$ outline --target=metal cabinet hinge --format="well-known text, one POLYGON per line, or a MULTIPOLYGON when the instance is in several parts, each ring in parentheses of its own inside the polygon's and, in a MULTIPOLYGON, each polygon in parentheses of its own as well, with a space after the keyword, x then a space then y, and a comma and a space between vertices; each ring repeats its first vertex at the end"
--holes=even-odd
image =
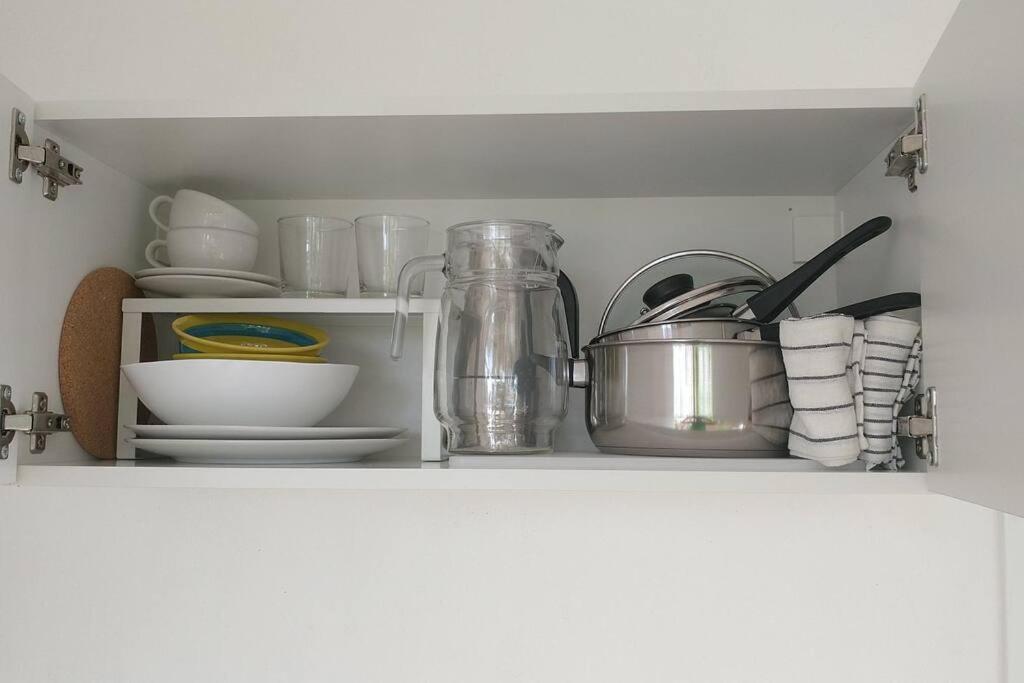
POLYGON ((897 418, 897 435, 914 439, 916 453, 919 458, 928 460, 930 466, 937 467, 939 464, 937 391, 935 387, 929 387, 924 394, 918 395, 915 401, 914 414, 909 416, 902 416, 897 418))
POLYGON ((917 188, 916 179, 917 174, 925 174, 928 169, 928 143, 926 97, 923 93, 918 99, 915 106, 915 120, 911 130, 897 139, 884 160, 886 176, 897 176, 905 178, 910 192, 915 192, 917 188))
POLYGON ((9 179, 16 183, 22 183, 25 172, 31 164, 37 174, 43 177, 43 196, 52 201, 57 200, 59 187, 82 184, 81 177, 84 168, 61 155, 59 144, 47 137, 43 146, 31 146, 25 126, 26 115, 16 108, 12 108, 9 162, 9 179))
POLYGON ((9 455, 9 448, 17 431, 31 436, 30 453, 42 453, 46 447, 47 436, 54 433, 71 431, 70 418, 65 415, 48 411, 48 396, 42 392, 33 392, 31 410, 18 414, 12 401, 12 388, 4 383, 0 388, 0 459, 7 459, 9 455))

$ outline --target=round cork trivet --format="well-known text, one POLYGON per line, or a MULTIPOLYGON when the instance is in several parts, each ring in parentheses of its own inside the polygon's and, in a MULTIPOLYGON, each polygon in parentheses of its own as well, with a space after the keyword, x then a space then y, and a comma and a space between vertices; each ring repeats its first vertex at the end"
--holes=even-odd
MULTIPOLYGON (((143 293, 135 286, 133 277, 120 269, 107 267, 96 270, 85 276, 71 297, 65 314, 59 345, 58 365, 60 389, 64 412, 70 416, 73 435, 83 449, 97 458, 113 459, 116 453, 118 400, 121 358, 122 299, 143 297, 143 293)), ((144 315, 142 330, 142 360, 156 360, 156 336, 152 316, 144 315)))

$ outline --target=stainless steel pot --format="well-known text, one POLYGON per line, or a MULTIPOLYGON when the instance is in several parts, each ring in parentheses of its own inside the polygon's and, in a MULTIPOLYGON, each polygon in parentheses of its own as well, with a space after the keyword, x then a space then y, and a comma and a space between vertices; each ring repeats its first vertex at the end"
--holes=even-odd
POLYGON ((674 253, 645 265, 624 282, 606 307, 598 334, 583 350, 584 358, 573 366, 573 385, 586 387, 586 426, 595 445, 603 452, 623 454, 722 457, 778 456, 787 454, 788 427, 792 416, 782 355, 777 342, 735 340, 737 334, 758 327, 758 322, 716 318, 700 318, 639 324, 607 333, 605 329, 611 310, 626 289, 645 272, 669 260, 704 255, 738 262, 757 273, 769 285, 775 282, 769 273, 755 264, 728 253, 701 250, 674 253))
POLYGON ((679 252, 651 261, 632 275, 618 289, 603 313, 598 335, 584 350, 584 360, 573 363, 573 386, 586 386, 586 425, 594 443, 603 452, 650 455, 770 456, 787 454, 788 430, 792 415, 785 369, 779 344, 763 333, 762 324, 771 323, 787 307, 799 318, 792 301, 844 255, 892 227, 892 220, 881 215, 855 228, 777 283, 757 264, 728 252, 701 250, 679 252), (669 260, 702 256, 737 262, 760 277, 735 277, 691 289, 692 278, 674 276, 645 291, 644 304, 648 307, 626 329, 605 332, 611 310, 624 291, 647 271, 669 260), (743 305, 729 308, 732 316, 721 318, 689 317, 720 306, 729 294, 756 291, 743 305), (661 291, 659 296, 649 296, 652 289, 661 291))
POLYGON ((728 339, 644 339, 596 343, 583 348, 590 374, 586 399, 586 424, 594 444, 603 452, 645 455, 699 455, 711 457, 764 456, 786 455, 789 424, 792 416, 782 355, 777 343, 728 339))

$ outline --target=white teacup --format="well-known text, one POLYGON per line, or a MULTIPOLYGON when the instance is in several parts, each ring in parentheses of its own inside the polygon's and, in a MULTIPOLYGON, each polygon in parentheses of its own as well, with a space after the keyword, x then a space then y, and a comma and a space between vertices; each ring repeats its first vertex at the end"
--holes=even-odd
POLYGON ((153 240, 146 248, 145 257, 148 262, 155 267, 215 268, 228 270, 251 271, 256 263, 259 241, 257 236, 244 232, 219 228, 201 227, 179 227, 169 230, 166 240, 153 240), (166 249, 165 259, 158 258, 157 251, 161 249, 166 249))
POLYGON ((150 204, 149 213, 152 220, 162 229, 168 231, 181 227, 200 227, 219 228, 244 232, 254 235, 259 235, 259 227, 251 218, 229 203, 210 195, 193 190, 183 189, 177 192, 173 198, 165 195, 155 198, 150 204), (162 222, 157 215, 158 208, 165 203, 171 204, 169 223, 162 222))
POLYGON ((164 195, 154 199, 149 208, 150 218, 162 229, 167 231, 167 240, 156 239, 146 247, 146 260, 155 267, 169 267, 212 268, 249 271, 255 266, 258 248, 259 227, 251 218, 235 207, 215 197, 193 190, 181 189, 172 197, 164 195), (158 209, 165 203, 171 205, 169 220, 166 224, 157 216, 158 209), (157 252, 161 249, 166 249, 166 257, 159 258, 157 252))

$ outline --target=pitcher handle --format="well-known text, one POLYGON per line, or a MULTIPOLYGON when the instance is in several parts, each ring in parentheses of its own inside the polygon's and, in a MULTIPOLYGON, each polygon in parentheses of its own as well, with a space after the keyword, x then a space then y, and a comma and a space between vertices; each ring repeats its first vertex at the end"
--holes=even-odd
POLYGON ((393 327, 391 350, 390 355, 395 360, 401 358, 403 352, 405 328, 408 316, 409 306, 409 295, 412 279, 419 275, 431 271, 443 271, 445 263, 445 255, 414 257, 404 265, 399 275, 397 287, 396 310, 393 327))
POLYGON ((576 358, 579 354, 579 308, 578 297, 575 287, 564 271, 559 273, 557 285, 561 295, 568 328, 570 352, 572 358, 576 358))

